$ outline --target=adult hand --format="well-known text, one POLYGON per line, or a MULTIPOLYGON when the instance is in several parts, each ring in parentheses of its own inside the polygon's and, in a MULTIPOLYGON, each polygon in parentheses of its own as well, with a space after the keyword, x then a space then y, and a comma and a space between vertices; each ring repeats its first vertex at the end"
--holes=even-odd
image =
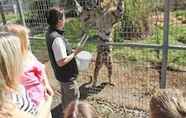
POLYGON ((80 52, 82 51, 82 48, 76 48, 74 52, 75 54, 75 56, 80 52))

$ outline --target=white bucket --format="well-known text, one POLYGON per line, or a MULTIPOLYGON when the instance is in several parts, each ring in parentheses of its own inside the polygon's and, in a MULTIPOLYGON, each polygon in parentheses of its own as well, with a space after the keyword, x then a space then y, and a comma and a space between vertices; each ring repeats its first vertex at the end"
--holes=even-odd
POLYGON ((81 52, 77 54, 76 59, 77 64, 78 68, 79 71, 82 72, 87 70, 91 61, 92 56, 91 53, 90 53, 86 51, 81 51, 81 52))

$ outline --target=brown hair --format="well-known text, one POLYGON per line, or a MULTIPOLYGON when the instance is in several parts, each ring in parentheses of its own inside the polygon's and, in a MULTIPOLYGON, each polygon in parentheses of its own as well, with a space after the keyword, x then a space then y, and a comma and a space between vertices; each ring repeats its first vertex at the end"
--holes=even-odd
POLYGON ((150 102, 151 118, 185 118, 186 116, 186 105, 184 101, 183 94, 178 90, 160 90, 153 96, 150 102))
POLYGON ((47 22, 50 26, 55 27, 57 26, 58 22, 58 20, 63 19, 65 17, 64 12, 64 11, 63 7, 56 7, 58 6, 50 8, 48 12, 47 13, 47 22))
POLYGON ((98 118, 97 112, 96 111, 90 104, 86 102, 80 101, 76 102, 78 101, 74 101, 70 103, 67 107, 64 112, 64 118, 98 118))

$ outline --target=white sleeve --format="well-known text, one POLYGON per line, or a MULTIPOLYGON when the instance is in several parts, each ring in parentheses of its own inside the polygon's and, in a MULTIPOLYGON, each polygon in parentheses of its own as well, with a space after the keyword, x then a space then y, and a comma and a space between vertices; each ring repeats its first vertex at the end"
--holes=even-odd
POLYGON ((52 45, 52 48, 56 62, 59 61, 59 60, 64 58, 67 57, 66 49, 64 41, 60 38, 59 37, 55 39, 52 45))

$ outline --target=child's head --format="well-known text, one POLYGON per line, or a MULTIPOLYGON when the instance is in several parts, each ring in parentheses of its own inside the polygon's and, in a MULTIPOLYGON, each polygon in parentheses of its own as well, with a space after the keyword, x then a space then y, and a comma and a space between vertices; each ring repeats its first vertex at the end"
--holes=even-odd
POLYGON ((152 98, 150 102, 151 118, 185 118, 186 116, 186 104, 184 102, 183 94, 178 90, 160 90, 162 91, 158 91, 152 98))
POLYGON ((21 50, 23 55, 24 55, 28 52, 29 48, 29 29, 21 25, 15 24, 9 24, 5 26, 5 30, 8 32, 13 32, 14 33, 19 37, 21 45, 21 50))
POLYGON ((74 101, 70 103, 67 107, 64 112, 64 118, 98 118, 97 114, 94 108, 92 107, 94 106, 92 106, 86 102, 80 101, 74 101))
POLYGON ((17 80, 16 80, 20 75, 22 71, 22 59, 20 47, 20 42, 17 36, 14 35, 10 33, 2 32, 0 34, 0 87, 1 87, 0 89, 3 90, 7 88, 11 88, 15 89, 17 84, 17 80))

